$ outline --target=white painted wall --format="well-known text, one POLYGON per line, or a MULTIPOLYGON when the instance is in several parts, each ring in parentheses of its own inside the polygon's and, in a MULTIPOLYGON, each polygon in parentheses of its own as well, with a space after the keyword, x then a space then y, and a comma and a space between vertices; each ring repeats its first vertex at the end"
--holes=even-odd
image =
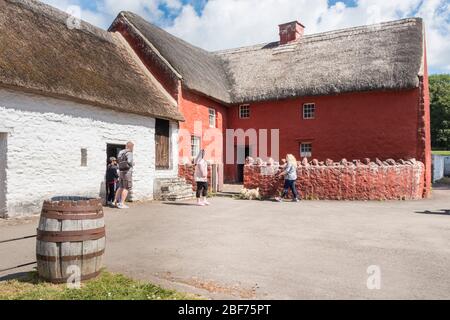
MULTIPOLYGON (((9 216, 28 214, 39 212, 43 200, 58 195, 98 196, 104 192, 104 180, 107 144, 124 144, 131 139, 135 144, 134 155, 135 159, 133 200, 153 199, 153 186, 156 175, 155 164, 155 119, 137 115, 122 113, 87 105, 9 90, 0 89, 0 128, 5 127, 11 129, 8 139, 7 192, 6 197, 9 216), (88 167, 81 167, 81 148, 86 148, 88 153, 88 167)), ((178 124, 174 122, 171 126, 173 155, 178 155, 178 124)), ((177 156, 173 160, 174 164, 172 169, 160 174, 169 177, 177 177, 177 156)))
POLYGON ((433 182, 440 180, 446 176, 450 176, 450 157, 448 156, 433 155, 432 157, 433 161, 433 182))
POLYGON ((0 217, 4 217, 6 213, 6 177, 7 143, 7 138, 8 134, 5 132, 0 132, 0 217))

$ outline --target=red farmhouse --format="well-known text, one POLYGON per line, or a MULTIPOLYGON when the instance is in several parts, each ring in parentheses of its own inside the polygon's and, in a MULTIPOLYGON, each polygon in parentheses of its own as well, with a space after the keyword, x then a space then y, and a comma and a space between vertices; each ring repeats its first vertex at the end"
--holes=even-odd
MULTIPOLYGON (((290 152, 299 158, 310 157, 323 161, 327 159, 404 159, 415 158, 425 163, 426 169, 424 197, 429 195, 431 178, 431 160, 428 80, 423 19, 414 18, 374 25, 304 36, 304 26, 297 22, 280 25, 280 39, 276 42, 217 52, 209 52, 194 46, 164 31, 132 13, 121 12, 109 30, 120 32, 131 45, 154 76, 175 99, 186 120, 180 127, 183 132, 180 147, 180 158, 191 160, 200 147, 205 148, 212 143, 218 143, 224 152, 210 154, 211 160, 223 165, 226 159, 225 138, 227 129, 279 129, 280 144, 278 150, 268 150, 273 158, 282 158, 290 152), (211 128, 216 128, 220 135, 204 134, 211 128)), ((224 180, 230 182, 243 181, 241 164, 224 164, 224 180)), ((261 156, 249 138, 242 142, 235 140, 231 151, 261 156)))

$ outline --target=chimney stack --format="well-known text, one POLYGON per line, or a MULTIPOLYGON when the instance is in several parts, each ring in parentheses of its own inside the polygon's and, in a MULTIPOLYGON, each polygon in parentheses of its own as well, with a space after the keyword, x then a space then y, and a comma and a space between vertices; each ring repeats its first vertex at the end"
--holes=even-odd
POLYGON ((305 28, 302 24, 297 21, 292 21, 294 22, 291 22, 279 25, 280 33, 279 32, 280 38, 280 45, 282 45, 298 41, 303 37, 305 28))

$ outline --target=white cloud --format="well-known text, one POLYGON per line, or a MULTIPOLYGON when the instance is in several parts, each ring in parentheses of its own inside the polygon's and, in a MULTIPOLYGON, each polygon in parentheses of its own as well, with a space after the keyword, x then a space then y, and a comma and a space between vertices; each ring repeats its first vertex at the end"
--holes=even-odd
MULTIPOLYGON (((306 33, 309 34, 353 26, 369 24, 415 16, 423 17, 427 26, 428 54, 429 66, 434 70, 450 73, 450 4, 448 0, 357 0, 355 6, 348 6, 342 1, 330 7, 327 0, 209 0, 199 15, 191 4, 184 4, 179 0, 97 0, 97 10, 82 10, 82 18, 106 29, 118 13, 123 10, 133 11, 150 21, 164 27, 168 31, 196 45, 209 50, 216 50, 273 41, 277 40, 278 36, 277 24, 299 19, 306 27, 306 33), (169 21, 161 8, 162 4, 176 16, 174 21, 169 21)), ((70 5, 79 5, 81 0, 44 0, 46 2, 64 10, 70 5)), ((188 3, 200 2, 204 0, 193 0, 188 3)))
POLYGON ((346 6, 344 2, 339 2, 330 7, 327 0, 311 1, 304 0, 209 0, 200 16, 189 6, 184 6, 181 12, 170 27, 166 29, 170 32, 206 49, 215 50, 242 46, 265 42, 275 41, 278 37, 277 24, 293 20, 300 20, 306 27, 306 33, 309 34, 348 27, 382 22, 414 16, 424 17, 427 29, 428 55, 429 66, 434 70, 450 72, 450 5, 448 0, 391 0, 387 1, 371 0, 358 0, 353 7, 346 6))

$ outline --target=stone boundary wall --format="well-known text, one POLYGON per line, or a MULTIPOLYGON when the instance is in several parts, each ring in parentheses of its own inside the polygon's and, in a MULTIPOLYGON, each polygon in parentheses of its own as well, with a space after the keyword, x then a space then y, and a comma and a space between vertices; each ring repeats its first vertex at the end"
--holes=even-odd
MULTIPOLYGON (((196 182, 194 177, 195 169, 195 165, 191 164, 186 164, 182 165, 179 165, 179 177, 184 178, 185 178, 188 184, 192 184, 193 188, 194 192, 195 190, 196 192, 197 188, 196 182)), ((210 191, 212 183, 211 181, 212 173, 212 166, 208 164, 208 184, 210 191)))
MULTIPOLYGON (((315 160, 309 162, 305 159, 299 163, 298 172, 297 188, 303 199, 313 200, 417 200, 423 198, 425 183, 425 168, 424 164, 413 159, 396 161, 391 159, 384 161, 377 159, 373 162, 369 159, 357 160, 350 162, 344 159, 340 162, 329 160, 322 162, 315 160)), ((282 169, 279 165, 263 163, 257 160, 248 159, 244 171, 244 188, 253 189, 259 188, 262 198, 270 198, 280 195, 283 188, 284 178, 276 178, 275 174, 280 173, 282 169)))

